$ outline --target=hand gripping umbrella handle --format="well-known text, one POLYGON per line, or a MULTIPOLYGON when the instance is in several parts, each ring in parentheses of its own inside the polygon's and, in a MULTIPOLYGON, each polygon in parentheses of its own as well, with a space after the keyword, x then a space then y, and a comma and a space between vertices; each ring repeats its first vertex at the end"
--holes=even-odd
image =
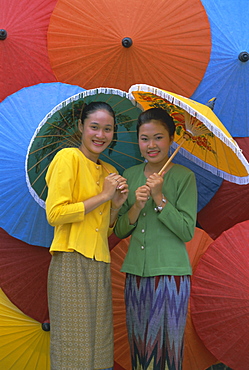
POLYGON ((158 173, 160 176, 164 170, 165 170, 172 160, 176 155, 185 142, 186 140, 190 138, 190 133, 189 135, 186 131, 182 138, 182 140, 178 147, 176 148, 174 152, 167 161, 158 173))

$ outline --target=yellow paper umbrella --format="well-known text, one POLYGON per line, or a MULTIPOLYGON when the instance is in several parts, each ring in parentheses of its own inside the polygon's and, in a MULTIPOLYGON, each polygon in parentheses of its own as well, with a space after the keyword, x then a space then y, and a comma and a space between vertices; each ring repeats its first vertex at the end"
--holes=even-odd
POLYGON ((245 184, 249 183, 249 164, 238 145, 218 118, 211 109, 207 106, 180 95, 165 91, 155 87, 141 84, 141 85, 132 85, 129 91, 134 97, 134 102, 146 110, 153 107, 160 107, 166 110, 173 118, 176 125, 176 129, 173 146, 176 149, 170 159, 171 160, 178 151, 183 155, 205 169, 210 171, 214 174, 234 183, 241 184, 245 184))
POLYGON ((42 329, 42 324, 32 319, 24 314, 15 306, 8 299, 1 289, 0 290, 0 359, 1 369, 16 370, 26 369, 39 370, 50 370, 49 346, 50 338, 50 333, 42 329))

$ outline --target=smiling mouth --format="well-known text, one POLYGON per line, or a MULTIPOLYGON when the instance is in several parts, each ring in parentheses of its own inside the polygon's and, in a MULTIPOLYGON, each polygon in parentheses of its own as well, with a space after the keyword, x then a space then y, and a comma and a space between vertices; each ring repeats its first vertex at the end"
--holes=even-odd
POLYGON ((102 146, 106 143, 104 141, 92 140, 93 144, 97 146, 102 146))
POLYGON ((147 153, 149 157, 154 157, 158 155, 159 153, 159 151, 151 151, 147 152, 147 153))

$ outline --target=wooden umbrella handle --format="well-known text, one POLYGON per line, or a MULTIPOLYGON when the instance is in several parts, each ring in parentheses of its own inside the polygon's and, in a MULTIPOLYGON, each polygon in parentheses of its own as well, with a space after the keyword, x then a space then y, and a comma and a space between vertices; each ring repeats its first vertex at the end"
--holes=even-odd
POLYGON ((158 173, 160 176, 164 170, 165 170, 172 160, 176 155, 185 142, 185 141, 191 136, 187 133, 186 132, 182 138, 182 140, 178 147, 176 148, 174 152, 167 161, 158 173))

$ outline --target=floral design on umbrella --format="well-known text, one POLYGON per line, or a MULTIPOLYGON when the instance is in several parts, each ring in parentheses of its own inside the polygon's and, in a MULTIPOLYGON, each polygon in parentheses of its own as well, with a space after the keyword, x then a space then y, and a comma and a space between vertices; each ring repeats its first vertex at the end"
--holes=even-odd
POLYGON ((207 13, 210 23, 212 38, 212 47, 210 59, 205 75, 196 90, 192 96, 193 99, 204 103, 210 98, 210 94, 216 97, 216 102, 214 107, 214 111, 229 131, 233 137, 249 137, 249 131, 248 121, 249 113, 249 105, 247 97, 249 92, 248 76, 249 74, 249 31, 247 17, 249 10, 249 5, 247 1, 240 0, 225 2, 213 0, 201 0, 207 13))
POLYGON ((44 82, 53 82, 57 81, 50 66, 47 49, 47 31, 51 14, 56 4, 56 0, 32 0, 22 0, 21 2, 18 0, 1 0, 0 25, 1 29, 0 34, 0 101, 6 97, 22 88, 44 82))
POLYGON ((238 145, 218 118, 208 106, 197 102, 174 93, 162 90, 152 86, 138 84, 131 87, 129 91, 133 96, 135 102, 145 110, 152 107, 160 107, 166 110, 174 119, 176 126, 176 130, 174 140, 172 146, 176 149, 160 172, 160 174, 163 170, 174 157, 178 151, 187 158, 207 170, 220 177, 232 182, 240 184, 245 184, 249 183, 249 164, 238 145))
POLYGON ((6 98, 0 105, 0 186, 1 190, 0 197, 0 226, 11 235, 30 244, 49 247, 53 237, 53 228, 48 224, 46 219, 45 210, 38 205, 30 194, 26 183, 25 162, 27 150, 31 139, 39 123, 50 110, 61 101, 74 94, 85 90, 81 87, 69 85, 61 83, 43 83, 29 87, 24 88, 6 98))
POLYGON ((161 0, 146 2, 142 0, 125 0, 100 0, 96 3, 89 0, 58 0, 51 17, 48 32, 48 51, 52 68, 59 81, 81 85, 85 88, 90 89, 100 86, 109 86, 127 91, 130 86, 138 81, 164 88, 188 96, 192 94, 200 82, 208 65, 211 46, 209 22, 204 8, 200 0, 181 0, 169 1, 161 0))

